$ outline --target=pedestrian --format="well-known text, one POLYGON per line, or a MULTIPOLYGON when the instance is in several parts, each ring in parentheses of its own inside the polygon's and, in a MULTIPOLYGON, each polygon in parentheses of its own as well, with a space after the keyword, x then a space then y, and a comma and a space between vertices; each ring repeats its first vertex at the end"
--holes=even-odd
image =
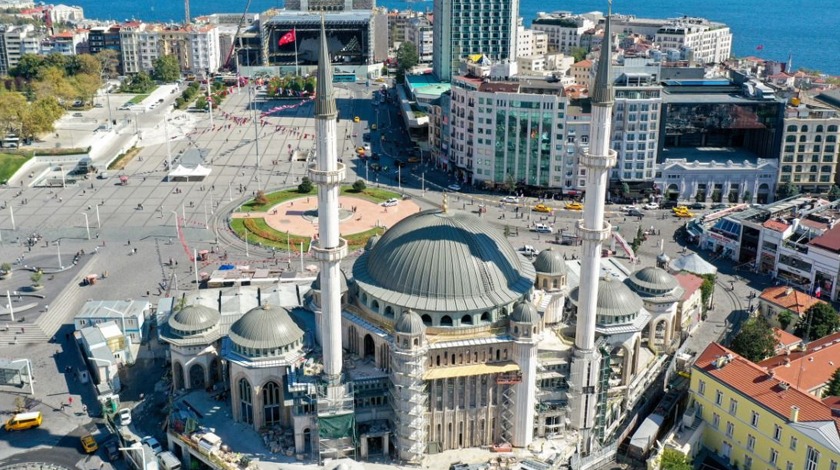
POLYGON ((68 406, 72 406, 73 398, 74 397, 70 396, 68 398, 68 406))

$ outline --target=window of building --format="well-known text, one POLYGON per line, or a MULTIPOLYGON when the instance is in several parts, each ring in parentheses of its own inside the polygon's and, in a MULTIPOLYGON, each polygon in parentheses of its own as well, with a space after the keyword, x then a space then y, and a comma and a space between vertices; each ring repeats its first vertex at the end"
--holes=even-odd
POLYGON ((715 401, 716 405, 720 406, 722 403, 723 395, 721 391, 717 391, 716 393, 716 397, 715 401))
POLYGON ((829 470, 838 470, 838 464, 836 461, 832 460, 830 463, 829 470))
POLYGON ((720 421, 720 417, 717 413, 713 413, 713 420, 712 424, 715 429, 719 428, 720 421))
POLYGON ((750 434, 747 439, 747 449, 751 451, 754 451, 755 447, 755 438, 754 436, 750 434))
POLYGON ((780 441, 781 437, 782 430, 781 426, 777 425, 774 425, 774 430, 773 439, 777 441, 777 442, 780 441))
POLYGON ((751 424, 753 427, 757 427, 758 425, 759 418, 759 414, 753 411, 752 413, 751 420, 751 424))
POLYGON ((733 423, 729 422, 727 422, 726 436, 731 438, 733 435, 734 431, 734 427, 733 423))
POLYGON ((751 470, 752 466, 752 457, 747 455, 747 456, 744 457, 744 469, 747 470, 751 470))
POLYGON ((790 441, 790 449, 792 450, 796 450, 797 444, 797 438, 793 436, 791 436, 790 441))
POLYGON ((820 456, 820 452, 808 445, 806 456, 805 470, 818 470, 818 464, 820 456))
POLYGON ((702 396, 704 396, 705 392, 705 388, 706 386, 705 381, 701 380, 699 382, 698 389, 698 393, 702 396))
POLYGON ((729 413, 734 416, 737 412, 737 406, 738 404, 736 400, 731 398, 730 400, 729 409, 729 413))
POLYGON ((770 456, 769 463, 773 464, 774 466, 777 462, 778 458, 778 451, 775 449, 771 449, 770 452, 770 456))

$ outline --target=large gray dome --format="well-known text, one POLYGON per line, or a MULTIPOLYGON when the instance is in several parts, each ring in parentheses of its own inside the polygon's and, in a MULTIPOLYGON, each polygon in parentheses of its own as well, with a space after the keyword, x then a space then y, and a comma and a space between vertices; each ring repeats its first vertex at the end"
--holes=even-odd
POLYGON ((533 266, 514 250, 502 233, 471 214, 443 212, 438 210, 428 210, 409 216, 385 232, 371 250, 363 254, 354 265, 353 278, 360 288, 375 297, 400 307, 439 312, 489 309, 520 299, 532 288, 535 276, 533 266))
POLYGON ((631 288, 642 295, 660 295, 670 293, 680 286, 676 278, 663 269, 654 267, 647 267, 633 273, 628 280, 631 288))
POLYGON ((247 312, 230 327, 229 336, 232 341, 241 347, 259 349, 278 348, 292 344, 301 339, 304 333, 291 318, 287 309, 280 307, 263 304, 247 312))
MULTIPOLYGON (((635 314, 639 312, 643 306, 642 300, 623 283, 608 277, 599 280, 596 314, 600 316, 623 316, 635 314)), ((580 309, 579 300, 579 286, 572 291, 570 296, 575 305, 580 309)))
POLYGON ((537 273, 551 275, 561 275, 566 274, 567 270, 566 263, 563 254, 550 248, 541 251, 534 261, 534 266, 537 273))
POLYGON ((524 301, 516 304, 510 316, 510 320, 518 323, 539 324, 541 319, 535 307, 529 302, 524 302, 524 301))
POLYGON ((205 330, 215 325, 219 322, 221 315, 217 310, 201 305, 187 305, 169 318, 168 323, 172 329, 184 332, 195 332, 205 330))
POLYGON ((425 332, 425 326, 420 316, 415 311, 407 310, 400 315, 395 323, 394 328, 397 333, 413 335, 421 334, 425 332))

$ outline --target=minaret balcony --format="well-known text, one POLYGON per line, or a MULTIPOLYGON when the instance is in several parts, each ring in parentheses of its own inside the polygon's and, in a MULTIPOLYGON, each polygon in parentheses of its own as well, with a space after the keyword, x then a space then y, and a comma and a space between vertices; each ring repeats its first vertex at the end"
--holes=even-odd
POLYGON ((342 238, 339 238, 339 244, 337 247, 327 248, 322 248, 319 244, 321 240, 314 241, 311 246, 312 251, 316 260, 328 262, 338 262, 343 258, 347 256, 348 249, 346 240, 342 238))
POLYGON ((610 149, 607 151, 607 155, 595 155, 591 153, 591 146, 590 149, 583 153, 580 157, 580 163, 588 168, 595 169, 608 169, 614 167, 617 162, 617 151, 610 149))
POLYGON ((592 229, 584 227, 584 222, 582 219, 577 221, 576 228, 577 233, 582 241, 587 241, 601 243, 609 239, 611 232, 611 225, 607 222, 603 222, 603 229, 592 229))
POLYGON ((334 186, 341 184, 345 180, 346 174, 346 166, 342 163, 338 162, 336 170, 320 170, 313 166, 309 168, 309 175, 313 184, 321 185, 334 186))

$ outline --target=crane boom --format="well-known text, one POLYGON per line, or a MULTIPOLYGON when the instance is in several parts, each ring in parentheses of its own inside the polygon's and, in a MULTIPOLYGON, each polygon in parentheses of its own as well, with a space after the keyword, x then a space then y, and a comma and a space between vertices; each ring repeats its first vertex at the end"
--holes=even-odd
POLYGON ((247 0, 245 8, 238 24, 237 29, 232 39, 231 47, 227 56, 224 63, 223 68, 228 69, 236 47, 236 43, 239 38, 244 22, 251 4, 251 0, 247 0))

